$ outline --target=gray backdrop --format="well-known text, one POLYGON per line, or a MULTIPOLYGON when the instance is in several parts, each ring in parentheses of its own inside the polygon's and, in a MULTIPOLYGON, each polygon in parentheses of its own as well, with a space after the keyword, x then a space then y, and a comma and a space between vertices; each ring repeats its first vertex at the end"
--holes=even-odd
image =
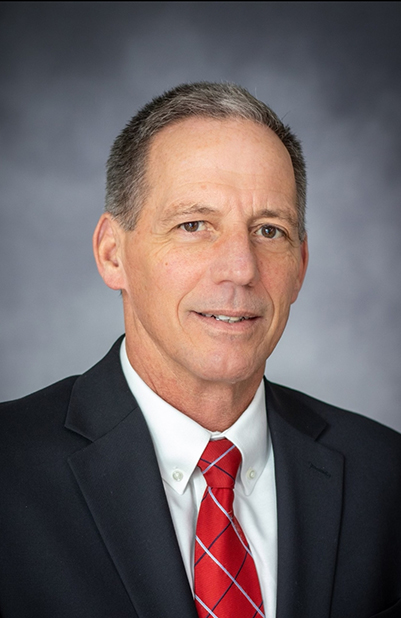
POLYGON ((400 3, 284 2, 113 2, 14 2, 1 4, 0 60, 1 202, 1 399, 19 397, 72 373, 82 372, 103 355, 123 329, 120 295, 107 289, 98 275, 91 251, 91 233, 103 208, 104 168, 111 141, 137 108, 162 91, 183 81, 224 80, 239 82, 266 102, 293 127, 304 143, 309 171, 308 223, 312 261, 302 294, 293 308, 288 329, 266 368, 268 377, 401 429, 401 380, 400 369, 401 328, 400 233, 401 157, 400 142, 401 70, 400 3))

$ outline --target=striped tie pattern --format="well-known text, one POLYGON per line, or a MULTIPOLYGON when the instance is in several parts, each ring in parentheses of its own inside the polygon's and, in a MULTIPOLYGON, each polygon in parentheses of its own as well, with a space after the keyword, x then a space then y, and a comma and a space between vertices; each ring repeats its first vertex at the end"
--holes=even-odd
POLYGON ((265 618, 262 598, 257 574, 250 548, 243 532, 233 513, 234 483, 241 460, 241 453, 227 438, 209 442, 198 463, 207 484, 199 512, 196 531, 194 579, 195 602, 199 618, 265 618))

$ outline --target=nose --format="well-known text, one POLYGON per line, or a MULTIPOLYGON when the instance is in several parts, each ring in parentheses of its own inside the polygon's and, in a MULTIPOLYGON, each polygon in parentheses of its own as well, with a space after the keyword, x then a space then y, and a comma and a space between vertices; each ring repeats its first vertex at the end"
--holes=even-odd
POLYGON ((236 231, 219 239, 215 247, 215 253, 212 265, 212 272, 214 283, 230 282, 236 285, 243 286, 253 286, 259 279, 259 269, 255 249, 252 245, 247 229, 246 231, 236 231))

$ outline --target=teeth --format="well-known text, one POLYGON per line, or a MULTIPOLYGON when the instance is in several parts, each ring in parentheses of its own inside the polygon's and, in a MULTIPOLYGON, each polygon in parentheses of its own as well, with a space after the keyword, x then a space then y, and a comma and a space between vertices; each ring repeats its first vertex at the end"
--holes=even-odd
POLYGON ((221 315, 217 315, 219 316, 215 316, 214 315, 215 319, 223 321, 227 323, 233 323, 238 322, 243 320, 243 318, 241 317, 232 317, 221 315))
POLYGON ((200 314, 206 317, 212 317, 218 320, 228 323, 234 323, 239 322, 245 320, 251 319, 252 318, 243 316, 239 317, 233 317, 222 315, 218 315, 201 313, 203 314, 200 314))

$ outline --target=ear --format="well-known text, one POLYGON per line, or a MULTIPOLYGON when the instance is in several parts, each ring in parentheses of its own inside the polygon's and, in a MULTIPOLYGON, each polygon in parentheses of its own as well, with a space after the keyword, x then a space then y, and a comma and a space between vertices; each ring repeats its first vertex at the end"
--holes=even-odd
POLYGON ((119 290, 124 288, 124 270, 121 258, 121 237, 123 231, 117 222, 112 217, 109 213, 104 213, 100 218, 93 235, 93 250, 98 270, 106 285, 112 289, 119 290))
POLYGON ((308 241, 306 236, 300 247, 300 260, 298 273, 296 281, 294 287, 291 303, 294 303, 297 298, 305 277, 309 259, 308 241))

